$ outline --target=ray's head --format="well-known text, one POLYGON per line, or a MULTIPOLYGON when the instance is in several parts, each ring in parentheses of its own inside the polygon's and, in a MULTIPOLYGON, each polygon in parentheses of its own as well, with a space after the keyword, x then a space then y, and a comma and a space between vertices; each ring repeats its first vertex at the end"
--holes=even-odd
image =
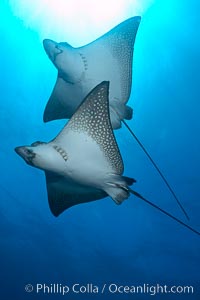
POLYGON ((66 153, 63 153, 60 149, 55 146, 54 147, 47 143, 41 142, 35 142, 28 146, 24 146, 16 147, 15 150, 17 154, 21 156, 28 165, 47 171, 58 172, 62 169, 63 165, 64 164, 62 163, 67 161, 67 157, 66 153))
POLYGON ((67 43, 65 42, 58 43, 49 39, 44 39, 43 41, 43 45, 46 52, 48 56, 58 70, 59 77, 63 77, 62 78, 70 83, 75 83, 81 80, 81 76, 82 74, 85 70, 85 66, 84 61, 82 56, 77 50, 67 43))

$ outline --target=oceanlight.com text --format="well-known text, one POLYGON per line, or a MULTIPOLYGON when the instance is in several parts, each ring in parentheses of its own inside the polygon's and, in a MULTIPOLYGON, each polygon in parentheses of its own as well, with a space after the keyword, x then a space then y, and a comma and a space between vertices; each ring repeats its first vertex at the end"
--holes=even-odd
POLYGON ((58 294, 62 295, 73 294, 129 294, 148 294, 152 296, 158 295, 171 294, 194 294, 194 287, 187 285, 184 286, 180 285, 171 285, 173 286, 166 285, 162 285, 158 284, 152 285, 147 283, 139 285, 122 285, 114 283, 109 283, 97 284, 89 283, 83 284, 75 283, 71 285, 70 284, 52 283, 38 283, 34 285, 30 284, 25 285, 25 290, 27 293, 46 294, 58 294))

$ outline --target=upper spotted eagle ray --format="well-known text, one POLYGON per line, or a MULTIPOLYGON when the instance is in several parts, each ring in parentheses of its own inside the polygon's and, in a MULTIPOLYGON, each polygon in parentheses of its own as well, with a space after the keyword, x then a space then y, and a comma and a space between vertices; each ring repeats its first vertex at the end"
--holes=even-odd
POLYGON ((44 39, 43 44, 46 52, 51 60, 58 70, 58 75, 56 83, 52 93, 45 109, 44 118, 45 122, 57 119, 70 118, 84 98, 99 82, 106 81, 110 81, 109 103, 110 107, 110 116, 113 129, 120 128, 122 119, 132 119, 132 108, 126 105, 130 95, 132 78, 132 65, 133 49, 137 31, 141 18, 139 17, 133 17, 123 22, 96 40, 82 47, 75 48, 67 43, 57 43, 48 39, 44 39))
POLYGON ((118 204, 122 203, 131 193, 158 209, 200 236, 200 233, 162 209, 153 204, 136 192, 128 187, 136 181, 128 177, 122 176, 124 168, 122 159, 112 128, 109 113, 109 108, 108 93, 109 83, 104 81, 91 91, 68 122, 55 139, 47 143, 41 142, 36 142, 29 146, 15 147, 15 151, 30 165, 45 171, 48 197, 50 208, 53 214, 57 216, 70 207, 74 205, 99 199, 109 196, 118 204))

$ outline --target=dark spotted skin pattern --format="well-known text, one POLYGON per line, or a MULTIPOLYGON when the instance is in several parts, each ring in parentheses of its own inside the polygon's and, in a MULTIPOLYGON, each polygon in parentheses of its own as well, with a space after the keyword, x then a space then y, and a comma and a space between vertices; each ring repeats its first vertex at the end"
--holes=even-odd
POLYGON ((68 128, 76 132, 81 132, 86 133, 97 143, 107 159, 117 173, 121 175, 124 168, 122 159, 112 128, 109 113, 109 100, 108 98, 109 82, 104 81, 95 88, 91 92, 83 102, 76 112, 70 120, 68 124, 68 128))

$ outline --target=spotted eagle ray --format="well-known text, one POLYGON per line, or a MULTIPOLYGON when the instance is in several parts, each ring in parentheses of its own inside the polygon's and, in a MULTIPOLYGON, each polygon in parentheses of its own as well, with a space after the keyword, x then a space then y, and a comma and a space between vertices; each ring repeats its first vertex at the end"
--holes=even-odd
POLYGON ((108 94, 109 88, 109 82, 104 81, 91 91, 68 122, 55 139, 47 143, 43 142, 35 142, 30 146, 23 146, 15 148, 15 151, 25 160, 27 164, 45 171, 49 205, 54 216, 58 216, 65 210, 74 205, 104 198, 108 195, 114 200, 116 204, 120 204, 132 194, 136 196, 189 229, 199 235, 200 233, 191 227, 146 199, 138 193, 132 190, 129 186, 136 182, 135 179, 123 176, 124 167, 123 162, 112 128, 110 119, 108 94))
POLYGON ((124 166, 113 132, 109 116, 108 101, 108 82, 103 82, 92 90, 64 128, 57 137, 48 143, 37 142, 32 144, 31 146, 17 147, 16 152, 23 157, 28 164, 45 171, 49 203, 52 213, 56 216, 71 206, 81 203, 95 200, 103 198, 108 195, 118 204, 128 197, 130 193, 125 189, 136 180, 122 176, 124 166))
POLYGON ((113 129, 121 128, 121 121, 124 119, 132 119, 132 108, 126 105, 130 95, 132 78, 132 61, 134 44, 141 17, 133 17, 123 22, 96 40, 82 47, 75 48, 67 43, 57 43, 48 39, 44 39, 43 44, 46 52, 53 63, 58 70, 58 77, 54 88, 44 112, 44 120, 45 122, 57 119, 70 118, 73 114, 84 98, 99 82, 106 81, 110 81, 109 103, 110 107, 110 116, 113 129))
POLYGON ((107 80, 110 81, 110 93, 109 101, 111 122, 113 129, 117 129, 121 127, 121 122, 125 125, 147 156, 165 183, 170 192, 187 218, 189 219, 188 215, 171 186, 151 156, 137 137, 125 121, 124 119, 130 120, 132 117, 132 108, 126 105, 130 96, 132 80, 132 70, 133 50, 136 36, 141 19, 141 17, 137 16, 129 19, 123 22, 96 40, 82 47, 75 48, 64 42, 58 43, 49 39, 44 39, 43 44, 46 52, 50 59, 58 70, 58 74, 55 86, 45 109, 43 118, 45 122, 57 119, 70 118, 85 97, 99 82, 107 80))

